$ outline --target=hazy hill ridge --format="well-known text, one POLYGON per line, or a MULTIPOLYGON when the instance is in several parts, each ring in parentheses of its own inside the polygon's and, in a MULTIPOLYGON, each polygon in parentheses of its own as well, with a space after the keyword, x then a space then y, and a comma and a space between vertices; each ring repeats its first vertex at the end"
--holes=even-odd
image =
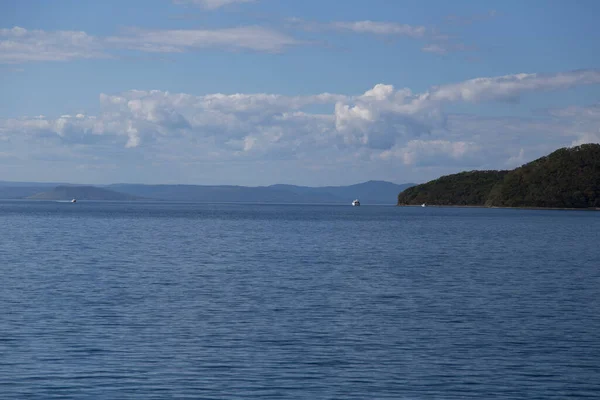
POLYGON ((596 208, 600 206, 600 144, 585 144, 580 146, 559 149, 550 154, 510 171, 470 171, 441 177, 435 180, 409 188, 398 195, 398 205, 416 205, 424 203, 431 205, 462 205, 502 207, 596 208))
POLYGON ((154 185, 132 184, 115 184, 101 186, 27 183, 23 182, 0 182, 0 198, 9 199, 23 198, 45 200, 69 200, 73 198, 80 200, 136 200, 140 199, 174 201, 205 202, 283 203, 318 204, 350 204, 356 197, 364 204, 382 204, 395 205, 397 193, 414 184, 398 184, 382 181, 370 181, 353 185, 341 186, 311 187, 281 184, 257 187, 222 185, 154 185))
POLYGON ((78 200, 115 200, 119 201, 132 200, 137 200, 141 197, 131 195, 93 186, 80 186, 60 185, 49 191, 43 192, 27 197, 28 199, 45 200, 70 200, 74 198, 78 200))
POLYGON ((281 184, 257 187, 235 186, 174 185, 154 185, 118 184, 107 186, 112 190, 158 200, 210 202, 246 202, 324 204, 350 204, 352 200, 359 198, 363 204, 395 204, 397 193, 414 184, 404 184, 400 185, 382 181, 370 181, 354 185, 343 186, 311 187, 281 184))

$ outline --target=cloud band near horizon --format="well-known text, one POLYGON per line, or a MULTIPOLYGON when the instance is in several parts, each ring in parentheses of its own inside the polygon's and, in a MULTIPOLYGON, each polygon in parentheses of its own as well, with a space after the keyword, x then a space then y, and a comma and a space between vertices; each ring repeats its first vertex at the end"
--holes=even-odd
POLYGON ((570 108, 548 112, 546 122, 506 118, 504 125, 498 120, 449 114, 443 109, 446 104, 465 102, 471 103, 513 100, 528 92, 569 89, 574 86, 600 84, 600 70, 593 69, 547 74, 520 74, 472 79, 466 81, 433 87, 422 93, 413 93, 409 88, 397 89, 391 85, 379 84, 360 95, 351 95, 324 93, 307 96, 287 96, 276 94, 210 94, 201 96, 155 90, 133 90, 114 95, 100 94, 100 115, 64 115, 54 118, 42 116, 13 118, 0 120, 0 139, 4 144, 26 142, 32 145, 47 145, 72 149, 95 148, 105 151, 114 146, 128 149, 151 148, 160 153, 186 153, 195 148, 194 158, 210 160, 231 160, 308 159, 325 156, 332 159, 368 159, 375 162, 397 162, 409 166, 446 165, 482 166, 492 160, 497 164, 520 162, 526 154, 546 145, 575 144, 600 140, 597 124, 600 116, 596 108, 570 108), (528 129, 535 133, 521 138, 525 144, 515 153, 507 152, 503 144, 528 129), (332 112, 307 112, 307 107, 333 107, 332 112))

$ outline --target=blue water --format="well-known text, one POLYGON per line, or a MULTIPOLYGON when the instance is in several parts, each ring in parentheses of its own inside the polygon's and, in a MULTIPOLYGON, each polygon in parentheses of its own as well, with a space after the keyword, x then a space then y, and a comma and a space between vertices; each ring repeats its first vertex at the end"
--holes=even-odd
POLYGON ((600 212, 483 209, 268 205, 79 202, 75 204, 51 202, 0 201, 0 399, 254 399, 481 399, 504 398, 535 399, 600 398, 600 212))

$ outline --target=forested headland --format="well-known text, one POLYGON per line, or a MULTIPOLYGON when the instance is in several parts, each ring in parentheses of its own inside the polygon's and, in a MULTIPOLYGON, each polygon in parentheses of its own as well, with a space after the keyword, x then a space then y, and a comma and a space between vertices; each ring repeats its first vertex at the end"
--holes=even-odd
POLYGON ((571 208, 600 208, 600 144, 585 144, 580 146, 559 149, 550 154, 510 171, 470 171, 441 177, 432 181, 406 189, 398 195, 398 205, 419 205, 425 203, 429 205, 508 207, 571 208))

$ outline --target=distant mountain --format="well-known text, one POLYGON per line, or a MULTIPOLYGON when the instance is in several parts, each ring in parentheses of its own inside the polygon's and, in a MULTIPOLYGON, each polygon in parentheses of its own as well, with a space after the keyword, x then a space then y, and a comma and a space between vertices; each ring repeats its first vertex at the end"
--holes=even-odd
POLYGON ((0 180, 0 188, 5 187, 50 187, 52 188, 57 186, 64 185, 64 183, 60 183, 38 182, 30 182, 8 181, 4 181, 0 180))
POLYGON ((337 203, 348 203, 357 198, 364 204, 394 204, 397 196, 398 192, 415 185, 413 183, 401 184, 396 184, 384 181, 370 181, 347 186, 336 186, 314 187, 287 185, 274 185, 269 187, 283 188, 299 194, 314 196, 315 198, 324 197, 328 199, 328 202, 337 203))
POLYGON ((547 156, 543 157, 510 171, 473 171, 450 175, 407 189, 398 195, 398 205, 415 205, 425 203, 432 205, 470 205, 498 207, 532 207, 581 208, 600 207, 600 144, 585 144, 580 146, 559 149, 547 156))
POLYGON ((0 185, 0 199, 22 199, 48 190, 48 186, 4 186, 0 185))
POLYGON ((49 191, 38 193, 27 197, 28 199, 43 200, 70 200, 74 198, 78 200, 115 200, 119 201, 128 200, 136 200, 141 199, 140 197, 122 193, 116 192, 112 190, 90 186, 79 186, 61 185, 49 191))
POLYGON ((165 185, 119 184, 97 186, 62 184, 58 185, 50 183, 45 184, 18 182, 8 182, 0 181, 0 199, 32 199, 69 200, 73 198, 84 200, 133 200, 140 199, 174 201, 201 202, 282 203, 315 204, 349 204, 357 197, 363 205, 376 204, 395 204, 397 193, 415 184, 398 184, 382 181, 372 181, 346 186, 336 186, 314 187, 279 184, 268 186, 253 187, 224 185, 165 185))
MULTIPOLYGON (((0 199, 24 199, 39 193, 45 192, 58 186, 67 185, 63 183, 33 182, 0 181, 0 199)), ((69 186, 77 186, 79 185, 69 184, 69 186)))
POLYGON ((156 200, 178 201, 201 202, 246 202, 251 203, 264 202, 279 203, 304 202, 304 197, 283 189, 269 189, 265 187, 221 186, 175 185, 152 185, 130 184, 116 184, 108 186, 111 189, 119 192, 156 200))
POLYGON ((343 204, 350 204, 354 199, 359 198, 363 204, 394 204, 398 192, 412 185, 412 184, 399 185, 388 182, 378 181, 370 181, 360 184, 345 186, 311 187, 280 184, 263 187, 224 186, 182 185, 152 185, 130 184, 116 184, 107 186, 113 190, 119 192, 151 199, 162 200, 200 202, 233 202, 266 203, 343 204))
POLYGON ((0 181, 0 199, 22 199, 47 190, 54 187, 60 185, 56 183, 26 182, 0 181))

